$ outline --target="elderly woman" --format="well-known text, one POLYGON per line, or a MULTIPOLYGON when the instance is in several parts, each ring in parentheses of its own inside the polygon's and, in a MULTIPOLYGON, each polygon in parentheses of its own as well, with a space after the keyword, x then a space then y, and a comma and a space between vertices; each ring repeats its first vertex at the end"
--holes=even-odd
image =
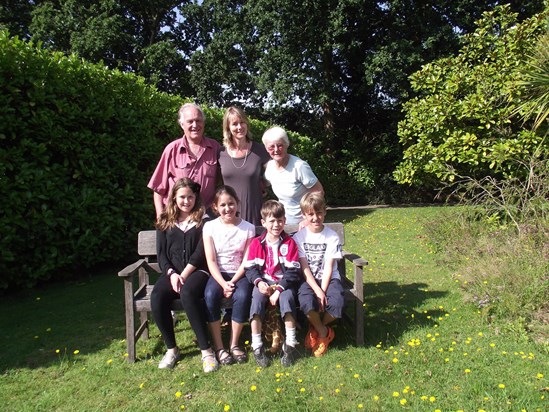
POLYGON ((265 174, 265 178, 271 185, 274 193, 285 207, 287 224, 302 224, 303 219, 301 214, 300 205, 300 201, 303 195, 309 192, 317 192, 323 195, 324 191, 322 185, 307 162, 295 156, 288 153, 289 141, 286 131, 280 127, 274 126, 267 130, 263 135, 262 140, 265 147, 271 158, 266 167, 265 174))
POLYGON ((251 140, 251 136, 248 119, 244 111, 236 107, 229 107, 225 112, 223 119, 223 146, 220 151, 218 160, 224 184, 234 188, 240 200, 239 217, 257 226, 261 225, 261 217, 260 212, 263 201, 262 195, 264 186, 263 175, 265 165, 270 159, 269 155, 261 144, 251 140))

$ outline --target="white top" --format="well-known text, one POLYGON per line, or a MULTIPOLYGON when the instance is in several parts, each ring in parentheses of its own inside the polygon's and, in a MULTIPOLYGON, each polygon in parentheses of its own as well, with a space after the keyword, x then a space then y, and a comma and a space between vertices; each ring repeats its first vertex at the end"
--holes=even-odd
MULTIPOLYGON (((306 227, 297 232, 293 237, 298 246, 299 254, 300 258, 305 256, 314 278, 321 281, 325 263, 327 259, 333 259, 337 260, 342 258, 342 246, 339 237, 335 231, 324 225, 324 229, 319 233, 313 233, 306 227)), ((340 279, 340 275, 338 269, 337 264, 333 264, 332 279, 340 279)))
POLYGON ((318 179, 307 162, 293 155, 289 155, 289 161, 283 170, 276 170, 275 160, 271 160, 267 163, 264 178, 270 182, 274 193, 285 208, 287 224, 298 224, 302 219, 302 217, 299 203, 303 195, 313 186, 317 183, 318 179))
POLYGON ((203 235, 208 235, 213 239, 215 251, 216 251, 217 264, 221 272, 234 273, 238 270, 243 260, 247 239, 255 237, 255 226, 248 222, 242 219, 237 226, 230 226, 223 223, 219 217, 211 221, 206 222, 203 229, 203 235))

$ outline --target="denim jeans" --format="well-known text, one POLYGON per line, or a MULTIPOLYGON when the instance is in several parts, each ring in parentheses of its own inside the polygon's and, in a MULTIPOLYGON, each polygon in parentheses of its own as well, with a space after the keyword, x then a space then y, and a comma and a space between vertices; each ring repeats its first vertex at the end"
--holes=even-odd
MULTIPOLYGON (((251 299, 252 285, 244 275, 236 284, 232 297, 232 320, 238 323, 244 323, 248 321, 251 299)), ((212 275, 206 286, 204 294, 207 310, 207 314, 208 322, 214 322, 220 320, 221 316, 221 304, 223 297, 223 289, 212 275)), ((228 281, 232 278, 233 273, 222 273, 223 278, 228 281)))

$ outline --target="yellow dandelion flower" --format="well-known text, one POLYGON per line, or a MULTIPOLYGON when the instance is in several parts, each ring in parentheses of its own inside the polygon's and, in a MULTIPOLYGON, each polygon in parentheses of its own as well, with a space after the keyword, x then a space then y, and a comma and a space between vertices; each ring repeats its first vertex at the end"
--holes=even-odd
POLYGON ((244 345, 248 345, 249 343, 249 342, 247 339, 244 343, 246 344, 244 345))
POLYGON ((225 406, 224 404, 224 411, 230 411, 230 406, 226 404, 225 406))
POLYGON ((78 353, 79 355, 79 350, 74 350, 73 354, 77 355, 78 353))
POLYGON ((358 378, 361 376, 358 374, 354 374, 354 378, 358 378))
POLYGON ((341 366, 342 365, 338 364, 337 363, 336 368, 341 368, 341 366))
POLYGON ((181 405, 180 408, 182 410, 184 410, 186 408, 185 405, 181 405))
POLYGON ((250 389, 253 393, 254 390, 255 392, 257 388, 256 385, 251 385, 250 389))
POLYGON ((395 391, 396 392, 393 392, 392 396, 395 397, 399 397, 400 396, 399 392, 395 391))
POLYGON ((479 332, 478 335, 480 337, 484 336, 483 335, 483 332, 479 332))
POLYGON ((422 395, 420 399, 423 401, 425 401, 429 398, 427 396, 423 395, 423 397, 422 395))
POLYGON ((335 393, 340 393, 340 389, 338 388, 336 388, 335 391, 335 393))
POLYGON ((55 353, 59 354, 57 353, 60 353, 60 351, 61 350, 57 349, 56 348, 55 353))
POLYGON ((144 388, 145 383, 140 383, 139 388, 142 389, 144 388))
POLYGON ((436 401, 436 397, 432 396, 430 396, 429 399, 430 402, 432 403, 436 401))
POLYGON ((281 388, 279 387, 277 387, 276 390, 277 393, 280 393, 281 392, 281 388))
POLYGON ((500 383, 498 386, 500 389, 504 389, 505 388, 505 384, 500 383))
POLYGON ((405 404, 406 406, 407 400, 405 399, 401 399, 400 402, 400 404, 404 406, 405 404))
POLYGON ((182 392, 181 391, 177 391, 175 394, 176 399, 177 398, 180 398, 182 396, 182 392))
POLYGON ((359 404, 358 403, 357 408, 362 409, 363 409, 363 404, 359 404))
POLYGON ((256 373, 260 373, 261 372, 261 368, 259 367, 256 368, 256 373))
POLYGON ((394 363, 398 363, 399 362, 398 358, 393 358, 392 362, 394 363))
POLYGON ((107 364, 112 364, 113 360, 112 359, 108 359, 110 360, 107 360, 107 364))
POLYGON ((538 378, 536 379, 541 379, 545 376, 541 373, 537 373, 536 377, 538 378))
POLYGON ((321 401, 324 399, 323 396, 320 396, 319 399, 321 401))
POLYGON ((374 395, 373 398, 374 401, 377 402, 378 402, 380 398, 379 397, 378 395, 374 395))
POLYGON ((301 387, 303 388, 300 388, 300 392, 303 393, 305 392, 305 388, 301 387))
POLYGON ((128 356, 129 358, 129 354, 128 353, 124 353, 124 355, 123 356, 127 358, 128 356))
POLYGON ((471 373, 471 370, 470 369, 466 369, 463 371, 467 374, 471 373))
POLYGON ((304 380, 300 378, 296 381, 299 383, 302 383, 303 381, 304 380))

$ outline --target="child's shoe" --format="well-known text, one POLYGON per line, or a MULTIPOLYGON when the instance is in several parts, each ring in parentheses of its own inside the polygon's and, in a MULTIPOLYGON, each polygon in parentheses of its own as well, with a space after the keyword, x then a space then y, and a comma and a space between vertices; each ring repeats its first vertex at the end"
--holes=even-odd
POLYGON ((319 357, 325 354, 331 341, 335 338, 335 333, 333 329, 327 326, 327 336, 323 338, 319 337, 317 339, 317 343, 316 347, 313 348, 313 353, 315 357, 319 357))
POLYGON ((178 349, 176 347, 176 351, 172 351, 168 350, 163 357, 158 366, 161 369, 173 369, 175 365, 180 358, 180 353, 178 349))
POLYGON ((203 370, 206 374, 207 373, 213 372, 219 369, 219 363, 215 355, 213 352, 202 357, 202 362, 203 370))
POLYGON ((305 337, 304 344, 305 348, 310 349, 312 349, 317 345, 318 333, 315 328, 311 325, 309 325, 309 328, 307 333, 305 337))
POLYGON ((265 350, 263 345, 258 348, 254 350, 253 349, 253 354, 256 361, 257 365, 261 367, 265 367, 269 366, 270 362, 270 358, 266 355, 265 350))
POLYGON ((282 366, 287 367, 288 367, 295 363, 297 356, 297 351, 295 347, 288 345, 285 342, 282 347, 282 351, 283 353, 281 359, 282 366))

